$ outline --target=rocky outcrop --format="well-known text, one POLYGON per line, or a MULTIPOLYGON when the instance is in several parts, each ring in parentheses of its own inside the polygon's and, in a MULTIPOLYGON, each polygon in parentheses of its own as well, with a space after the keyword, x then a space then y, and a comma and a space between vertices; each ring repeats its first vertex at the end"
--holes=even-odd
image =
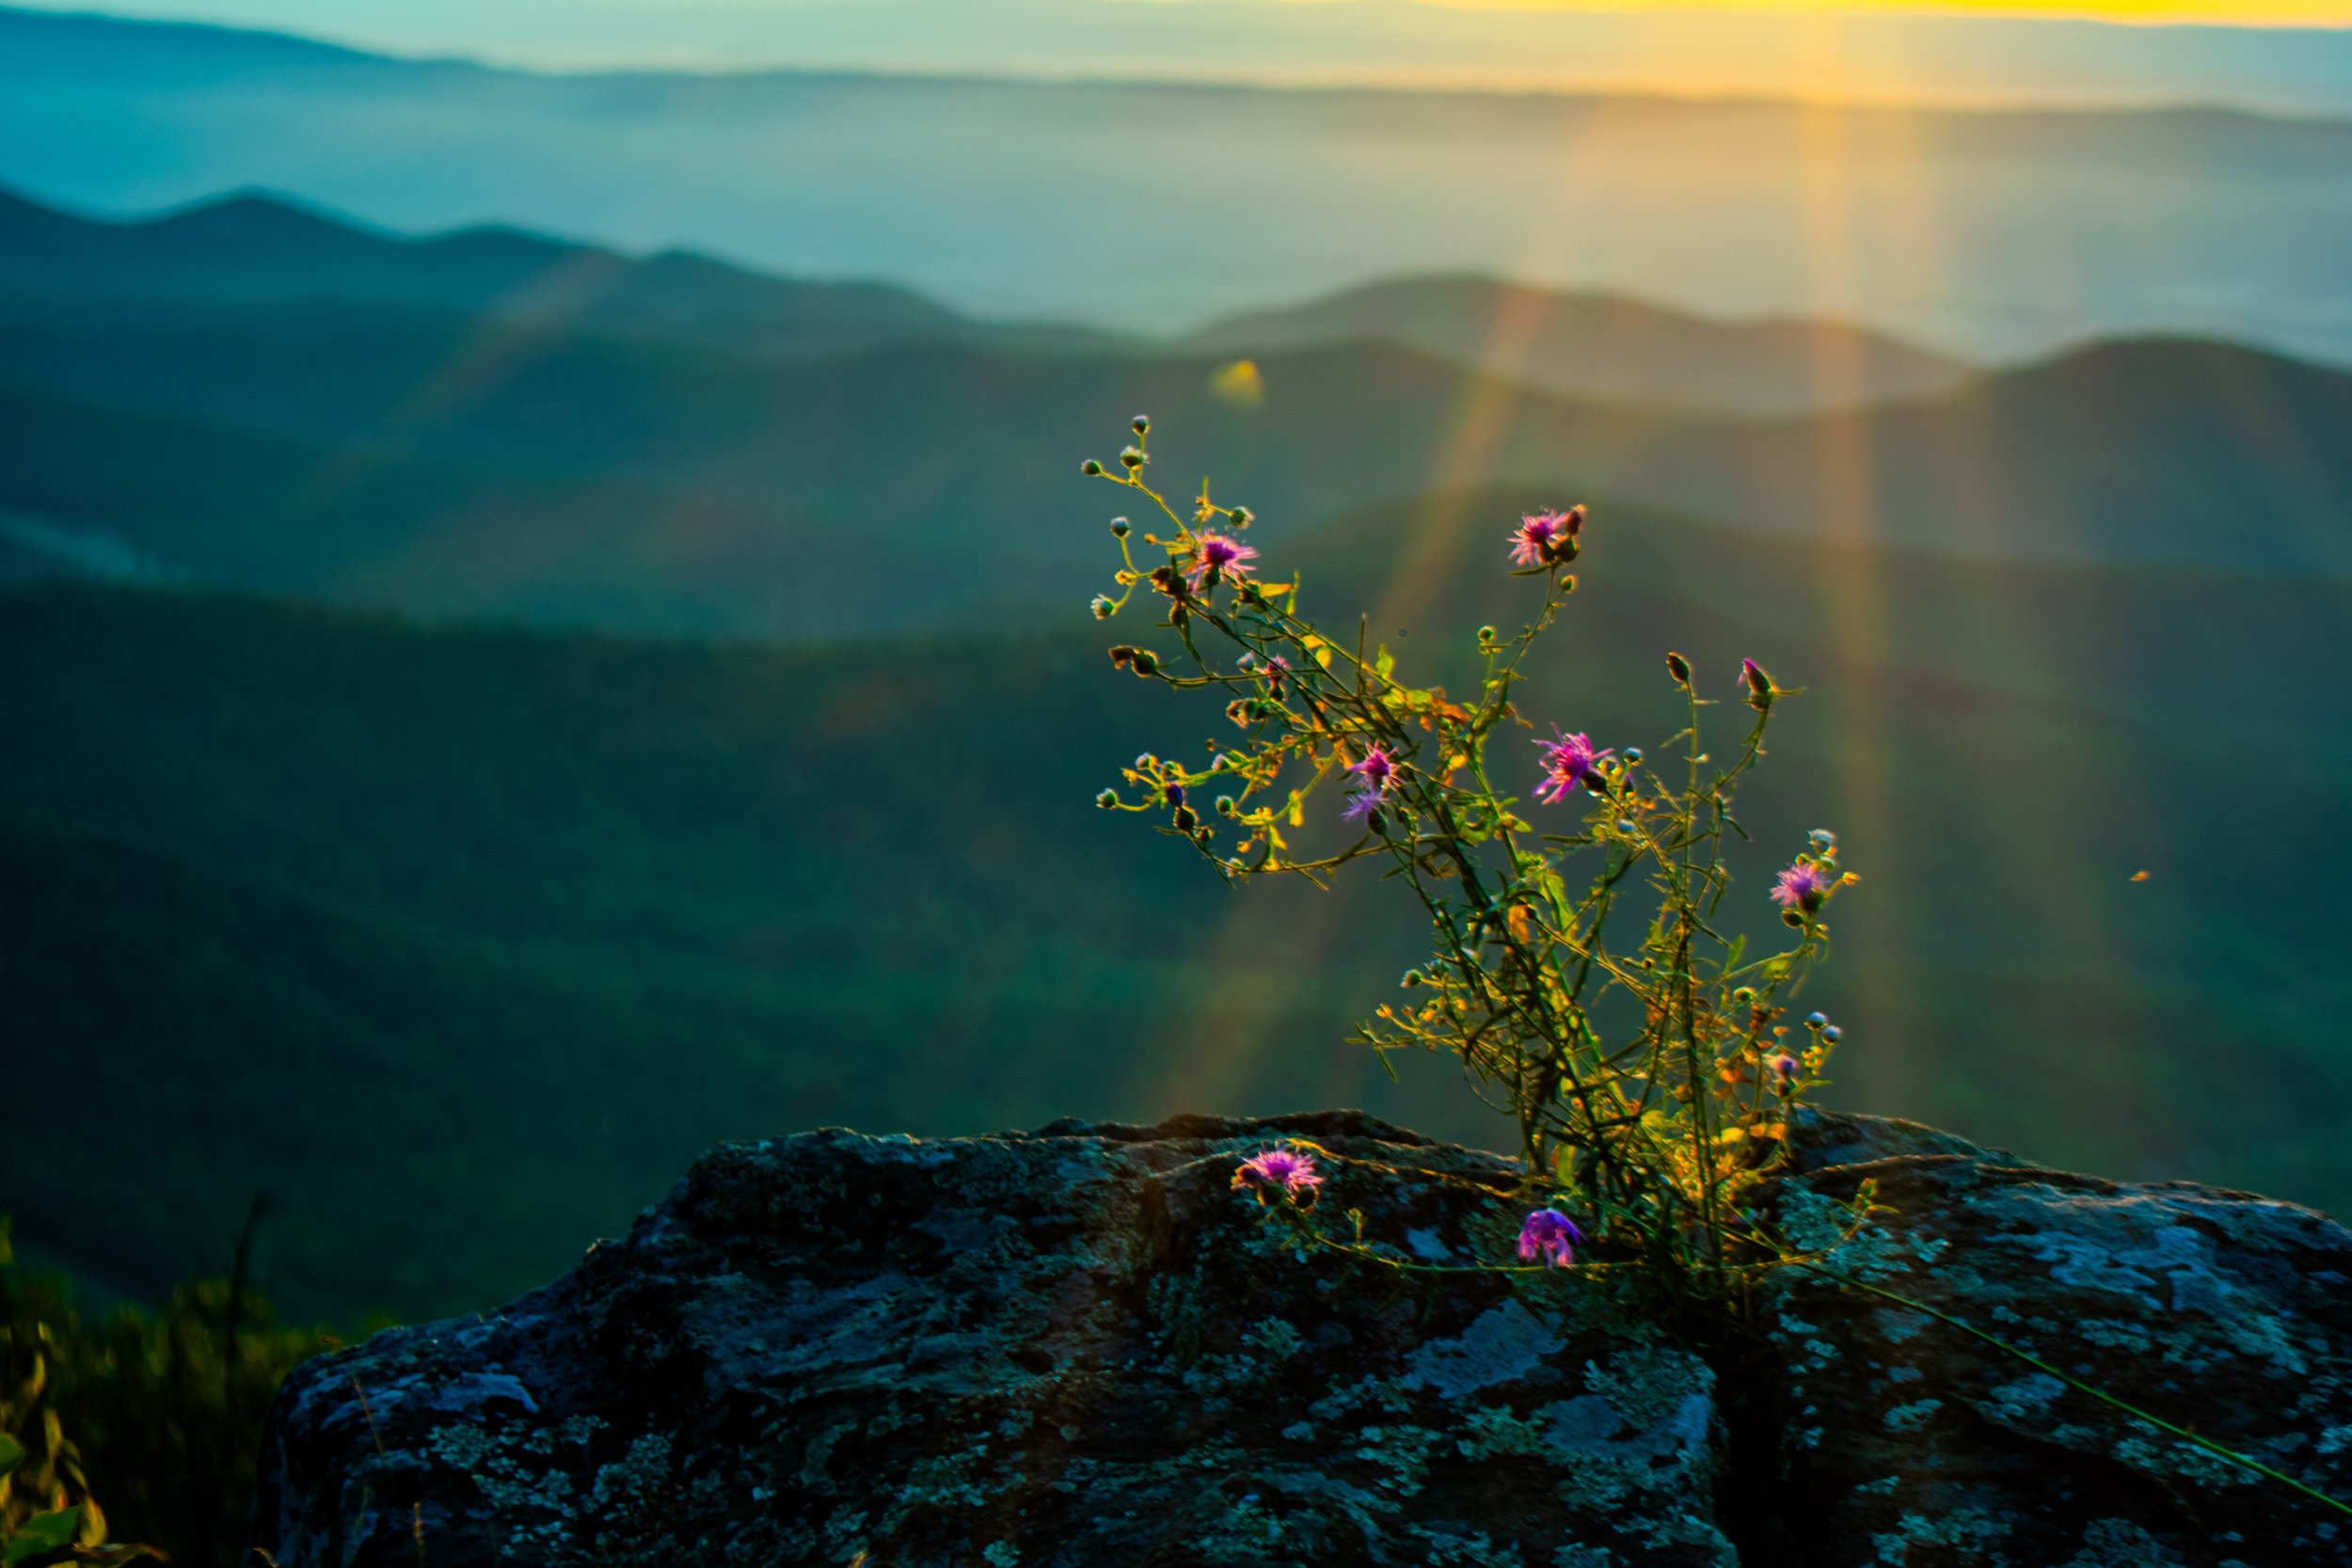
MULTIPOLYGON (((830 1131, 713 1151, 623 1242, 600 1244, 566 1277, 487 1317, 394 1330, 295 1372, 272 1421, 254 1541, 281 1568, 378 1564, 865 1564, 865 1568, 1391 1564, 1585 1568, 1712 1564, 2141 1568, 2352 1562, 2347 1516, 2145 1425, 1930 1317, 1819 1275, 1783 1270, 1762 1291, 1756 1345, 1702 1360, 1645 1316, 1626 1272, 1403 1275, 1325 1252, 1299 1256, 1230 1182, 1238 1160, 1280 1137, 1310 1137, 1342 1158, 1320 1202, 1424 1263, 1509 1260, 1522 1210, 1492 1196, 1510 1164, 1345 1112, 1256 1121, 1184 1117, 1151 1128, 1065 1123, 1026 1134, 933 1142, 830 1131)), ((1874 1180, 1883 1214, 1831 1260, 1847 1276, 1936 1307, 2331 1494, 2352 1491, 2352 1236, 2319 1214, 2191 1185, 2122 1186, 2046 1171, 1907 1124, 1827 1117, 1812 1118, 1775 1196, 1788 1228, 1827 1238, 1858 1183, 1874 1180)))

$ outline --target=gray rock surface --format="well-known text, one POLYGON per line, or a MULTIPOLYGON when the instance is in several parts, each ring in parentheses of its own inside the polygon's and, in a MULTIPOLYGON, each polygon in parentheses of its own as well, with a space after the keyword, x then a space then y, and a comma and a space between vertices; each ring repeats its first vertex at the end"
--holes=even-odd
MULTIPOLYGON (((1324 1252, 1299 1256, 1230 1182, 1238 1160, 1282 1137, 1311 1138, 1336 1156, 1324 1215, 1362 1210, 1365 1234, 1427 1263, 1515 1262, 1511 1164, 1341 1111, 1260 1121, 1184 1117, 1152 1128, 1064 1123, 1029 1134, 930 1142, 831 1131, 714 1150, 623 1242, 601 1244, 569 1275, 488 1316, 394 1330, 296 1370, 273 1418, 253 1539, 278 1565, 864 1564, 864 1568, 1420 1564, 1563 1568, 1748 1563, 2103 1568, 2352 1562, 2344 1517, 2147 1428, 1942 1323, 1819 1275, 1785 1270, 1759 1295, 1760 1342, 1710 1367, 1644 1316, 1626 1273, 1403 1275, 1324 1252)), ((1832 1259, 1844 1273, 1938 1307, 2333 1494, 2352 1493, 2352 1236, 2316 1213, 2188 1185, 2125 1187, 2038 1169, 1907 1123, 1813 1117, 1775 1196, 1791 1229, 1822 1233, 1866 1179, 1888 1212, 1832 1259)))
MULTIPOLYGON (((2328 1217, 2295 1206, 2186 1183, 2122 1184, 2026 1165, 1933 1134, 1943 1142, 1812 1171, 1783 1183, 1783 1222, 1801 1243, 1809 1225, 1823 1236, 1859 1182, 1875 1179, 1884 1213, 1834 1259, 1842 1272, 1950 1314, 2079 1379, 2339 1498, 2352 1499, 2352 1235, 2328 1217)), ((1804 1547, 1791 1560, 1910 1568, 1963 1563, 2021 1568, 2211 1568, 2352 1563, 2352 1519, 2072 1389, 2053 1376, 1920 1313, 1803 1271, 1783 1271, 1767 1291, 1762 1317, 1774 1346, 1769 1391, 1778 1401, 1771 1473, 1793 1506, 1758 1548, 1804 1547)))

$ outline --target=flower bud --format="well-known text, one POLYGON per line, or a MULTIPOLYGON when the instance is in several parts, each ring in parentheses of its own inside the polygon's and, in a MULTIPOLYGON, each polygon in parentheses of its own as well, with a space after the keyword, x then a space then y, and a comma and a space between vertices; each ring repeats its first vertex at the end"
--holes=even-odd
POLYGON ((1122 465, 1131 471, 1138 469, 1144 465, 1145 456, 1139 448, 1131 445, 1122 450, 1120 459, 1122 465))
POLYGON ((1115 808, 1119 803, 1119 798, 1115 790, 1106 788, 1099 793, 1095 799, 1099 808, 1107 810, 1115 808))
POLYGON ((1407 989, 1422 986, 1427 982, 1422 971, 1416 968, 1406 970, 1401 980, 1401 987, 1407 989))
POLYGON ((1190 835, 1198 826, 1198 816, 1189 807, 1180 806, 1174 811, 1173 825, 1178 832, 1190 835))
POLYGON ((1131 427, 1138 436, 1147 435, 1150 428, 1150 420, 1148 416, 1137 415, 1131 421, 1131 427))
POLYGON ((1254 520, 1254 514, 1247 507, 1237 505, 1230 510, 1230 519, 1232 526, 1237 529, 1248 529, 1254 520))
POLYGON ((1090 477, 1100 476, 1105 472, 1103 466, 1098 460, 1089 459, 1082 464, 1082 474, 1090 477))
POLYGON ((1130 520, 1122 515, 1112 518, 1109 525, 1110 531, 1115 538, 1125 539, 1131 531, 1130 520))
POLYGON ((1827 1027, 1829 1021, 1826 1014, 1818 1010, 1807 1015, 1804 1022, 1807 1028, 1818 1031, 1827 1027))
POLYGON ((1677 685, 1687 688, 1690 684, 1692 672, 1689 662, 1679 653, 1670 652, 1666 657, 1666 663, 1670 675, 1677 685))
POLYGON ((1149 650, 1137 649, 1134 654, 1132 664, 1135 673, 1140 677, 1148 677, 1156 673, 1158 666, 1156 656, 1149 650))
POLYGON ((1623 760, 1628 767, 1635 767, 1640 765, 1643 759, 1643 752, 1639 748, 1628 747, 1623 753, 1623 760))
POLYGON ((1768 710, 1775 694, 1774 685, 1769 673, 1754 658, 1742 658, 1740 675, 1749 691, 1748 704, 1760 712, 1768 710))
POLYGON ((1229 795, 1223 795, 1216 798, 1214 807, 1219 815, 1230 817, 1236 813, 1237 803, 1234 798, 1229 795))
POLYGON ((1187 801, 1187 789, 1183 784, 1171 782, 1165 785, 1164 792, 1168 803, 1176 807, 1184 807, 1187 801))
POLYGON ((1483 647, 1493 645, 1498 635, 1497 630, 1492 625, 1479 626, 1476 635, 1478 643, 1483 647))
POLYGON ((1824 1027, 1820 1032, 1820 1037, 1826 1043, 1835 1044, 1842 1038, 1842 1030, 1838 1025, 1831 1024, 1824 1027))
POLYGON ((1827 829, 1816 829, 1811 832, 1809 838, 1813 844, 1824 849, 1834 848, 1836 843, 1836 834, 1827 829))
POLYGON ((1108 596, 1099 594, 1091 600, 1090 608, 1095 618, 1099 620, 1108 620, 1118 608, 1108 596))

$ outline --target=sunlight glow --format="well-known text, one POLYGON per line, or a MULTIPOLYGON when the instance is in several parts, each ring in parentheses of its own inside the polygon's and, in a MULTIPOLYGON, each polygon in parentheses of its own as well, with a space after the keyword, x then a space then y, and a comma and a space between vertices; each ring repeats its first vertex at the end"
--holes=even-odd
MULTIPOLYGON (((2352 26, 2352 0, 1677 0, 1674 10, 1727 11, 1788 15, 1940 13, 1986 16, 2092 20, 2136 24, 2249 26, 2352 26)), ((1449 9, 1593 12, 1616 11, 1649 14, 1667 8, 1640 0, 1419 0, 1449 9)))

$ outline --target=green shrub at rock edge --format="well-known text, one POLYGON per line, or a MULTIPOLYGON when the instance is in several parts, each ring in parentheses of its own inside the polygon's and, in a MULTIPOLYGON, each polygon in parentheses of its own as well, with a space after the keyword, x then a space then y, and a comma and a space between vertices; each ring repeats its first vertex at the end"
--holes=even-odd
POLYGON ((94 1322, 77 1307, 61 1279, 15 1268, 0 1219, 0 1437, 24 1454, 0 1484, 0 1531, 11 1532, 3 1568, 164 1558, 190 1568, 230 1568, 240 1561, 262 1428, 279 1386, 294 1364, 339 1342, 322 1330, 278 1327, 263 1300, 225 1279, 185 1283, 152 1313, 125 1306, 94 1322), (109 1534, 126 1535, 152 1545, 106 1544, 109 1534))

